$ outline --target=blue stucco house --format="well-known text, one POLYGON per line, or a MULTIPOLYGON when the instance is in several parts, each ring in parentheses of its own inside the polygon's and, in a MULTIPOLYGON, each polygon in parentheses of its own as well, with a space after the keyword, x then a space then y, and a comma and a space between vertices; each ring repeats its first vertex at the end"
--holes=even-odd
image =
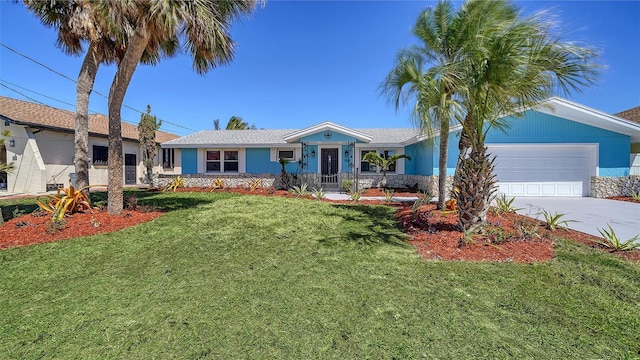
MULTIPOLYGON (((286 170, 311 186, 322 187, 326 189, 337 188, 343 179, 354 179, 363 187, 376 186, 381 177, 380 169, 362 160, 364 154, 373 150, 383 155, 406 154, 412 157, 411 161, 401 159, 388 171, 389 186, 417 186, 431 191, 437 183, 438 165, 438 146, 429 146, 427 139, 419 130, 410 128, 356 129, 332 122, 325 122, 303 129, 273 130, 212 130, 202 131, 163 143, 164 158, 171 159, 171 164, 164 164, 194 183, 205 186, 217 177, 237 183, 255 177, 276 181, 281 169, 279 158, 288 159, 286 170)), ((607 178, 613 179, 630 178, 630 145, 640 143, 640 124, 598 111, 565 99, 555 97, 548 100, 544 106, 526 112, 521 116, 510 116, 506 118, 510 128, 505 132, 495 129, 489 131, 486 142, 490 152, 496 156, 496 171, 500 192, 513 196, 594 196, 594 179, 607 178)), ((458 154, 459 127, 453 127, 451 132, 447 173, 453 175, 458 154)))

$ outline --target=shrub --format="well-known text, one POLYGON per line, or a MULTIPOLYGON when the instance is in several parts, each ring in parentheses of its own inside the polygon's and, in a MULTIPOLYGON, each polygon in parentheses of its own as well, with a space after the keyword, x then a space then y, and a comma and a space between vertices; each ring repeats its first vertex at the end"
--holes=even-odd
POLYGON ((632 191, 631 196, 634 200, 639 201, 640 201, 640 191, 636 193, 635 191, 632 191))
POLYGON ((88 196, 85 194, 84 190, 88 190, 91 186, 90 186, 77 190, 72 185, 67 189, 58 189, 57 194, 55 195, 45 195, 36 197, 37 205, 43 210, 53 214, 52 221, 61 221, 65 215, 83 211, 91 211, 92 209, 88 196))
POLYGON ((220 178, 215 178, 211 185, 211 191, 213 191, 217 189, 224 189, 226 188, 226 184, 224 180, 220 178))
POLYGON ((540 238, 540 235, 538 233, 538 224, 535 220, 531 219, 516 219, 514 222, 514 227, 518 236, 523 239, 530 239, 534 237, 540 238))
POLYGON ((59 218, 61 219, 54 219, 50 222, 47 225, 47 230, 46 228, 47 233, 52 234, 56 232, 57 231, 62 231, 66 226, 66 222, 64 218, 59 218))
POLYGON ((354 186, 353 188, 354 183, 353 180, 347 179, 343 180, 342 181, 341 187, 343 192, 348 193, 354 190, 354 186))
POLYGON ((457 199, 453 198, 445 202, 445 205, 446 211, 455 212, 459 211, 458 210, 457 199))
POLYGON ((360 189, 362 190, 357 191, 353 191, 350 193, 350 197, 352 201, 352 202, 356 202, 360 200, 364 191, 364 190, 360 189))
POLYGON ((386 203, 390 203, 393 202, 394 198, 393 200, 394 194, 394 190, 385 190, 385 201, 386 203))
POLYGON ((326 194, 322 188, 316 189, 318 188, 313 188, 312 191, 313 196, 318 200, 321 200, 325 198, 326 196, 326 194))
POLYGON ((514 234, 506 231, 503 227, 499 226, 491 225, 487 225, 485 229, 487 240, 491 243, 498 244, 504 242, 508 240, 514 236, 514 234))
POLYGON ((308 185, 305 183, 304 183, 300 186, 294 186, 288 191, 291 193, 295 195, 297 196, 295 197, 300 197, 306 195, 310 194, 309 193, 307 189, 308 185))
POLYGON ((137 198, 133 195, 132 195, 125 200, 125 208, 129 210, 136 210, 138 207, 138 202, 137 198))
POLYGON ((163 190, 164 191, 171 191, 176 192, 177 188, 181 188, 185 187, 185 183, 184 179, 179 176, 176 177, 178 178, 176 178, 168 184, 167 185, 163 190))
POLYGON ((615 233, 611 226, 607 224, 609 230, 598 228, 599 233, 602 235, 603 239, 595 240, 593 241, 599 244, 614 251, 629 251, 634 249, 640 247, 640 244, 636 244, 640 237, 640 235, 637 235, 630 239, 626 241, 621 241, 615 233))
POLYGON ((254 191, 259 188, 262 187, 262 179, 256 178, 252 178, 249 185, 249 191, 253 192, 254 191))
POLYGON ((546 228, 553 231, 559 228, 565 229, 569 222, 578 222, 575 220, 561 220, 562 217, 566 215, 566 214, 557 213, 551 214, 545 210, 543 210, 542 213, 545 219, 546 224, 546 228))
POLYGON ((429 192, 422 192, 418 191, 417 196, 417 198, 412 207, 412 211, 416 211, 423 205, 429 204, 433 199, 434 195, 429 192))
POLYGON ((505 194, 501 194, 501 196, 497 197, 495 201, 495 206, 494 204, 493 210, 496 215, 499 215, 507 213, 514 213, 518 211, 523 209, 521 208, 517 208, 513 207, 513 203, 515 200, 514 196, 508 200, 505 194))

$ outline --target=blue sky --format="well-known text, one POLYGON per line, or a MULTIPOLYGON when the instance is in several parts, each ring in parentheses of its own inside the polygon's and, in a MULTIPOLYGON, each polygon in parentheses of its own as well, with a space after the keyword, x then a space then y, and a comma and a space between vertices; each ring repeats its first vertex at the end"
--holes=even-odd
MULTIPOLYGON (((270 1, 249 18, 233 25, 232 36, 237 44, 235 59, 230 65, 216 69, 201 77, 192 70, 191 61, 185 54, 166 60, 154 67, 139 66, 128 89, 125 104, 141 111, 151 104, 153 114, 164 120, 163 130, 182 135, 213 127, 213 120, 219 118, 223 127, 233 114, 260 128, 276 129, 305 127, 324 121, 333 121, 349 127, 411 127, 408 109, 397 111, 379 94, 379 85, 392 67, 397 51, 416 42, 410 31, 420 10, 436 4, 431 1, 270 1)), ((640 1, 565 1, 561 2, 517 1, 525 13, 550 8, 558 15, 567 40, 576 41, 596 47, 601 51, 600 63, 605 66, 597 85, 569 98, 603 112, 614 113, 640 105, 640 1)), ((44 26, 20 4, 0 0, 0 42, 73 79, 77 76, 83 58, 67 56, 55 46, 56 33, 44 26)), ((75 108, 75 84, 1 46, 0 47, 0 95, 30 101, 24 95, 51 106, 71 110, 75 108)), ((107 95, 116 68, 101 66, 94 90, 107 95)), ((107 99, 94 94, 91 98, 90 111, 107 114, 107 99)), ((124 107, 123 120, 137 124, 141 114, 124 107)))

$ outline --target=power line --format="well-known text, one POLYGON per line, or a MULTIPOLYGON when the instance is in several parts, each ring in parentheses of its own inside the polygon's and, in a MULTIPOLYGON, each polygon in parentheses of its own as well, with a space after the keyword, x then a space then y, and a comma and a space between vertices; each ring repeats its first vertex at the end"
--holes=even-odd
MULTIPOLYGON (((33 98, 13 88, 2 83, 3 82, 22 89, 33 93, 50 99, 70 106, 75 106, 75 104, 69 103, 41 93, 34 91, 13 83, 7 81, 0 78, 0 86, 1 86, 22 96, 36 103, 49 107, 49 105, 33 98)), ((129 124, 134 126, 138 126, 134 122, 121 119, 121 121, 129 124)), ((101 114, 98 112, 94 111, 90 111, 91 114, 101 114)), ((165 130, 166 132, 166 127, 165 130)))
MULTIPOLYGON (((1 46, 22 57, 29 60, 46 69, 72 82, 77 84, 77 80, 73 79, 68 76, 61 73, 51 68, 27 55, 23 54, 1 42, 0 41, 0 46, 1 46)), ((179 124, 173 123, 163 119, 157 118, 162 122, 181 128, 192 131, 197 131, 195 130, 179 124)), ((136 112, 140 114, 144 114, 147 113, 137 109, 125 104, 122 105, 122 106, 136 112)), ((108 96, 103 94, 95 89, 92 89, 92 92, 108 100, 108 96)))

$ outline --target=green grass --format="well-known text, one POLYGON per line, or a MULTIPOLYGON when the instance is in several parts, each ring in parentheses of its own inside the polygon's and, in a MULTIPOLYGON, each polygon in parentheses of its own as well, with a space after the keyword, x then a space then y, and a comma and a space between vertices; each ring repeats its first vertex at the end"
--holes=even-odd
POLYGON ((172 209, 161 218, 120 232, 0 251, 0 352, 3 358, 72 358, 95 359, 148 358, 335 358, 339 359, 448 358, 635 358, 640 348, 640 266, 574 243, 559 241, 556 260, 538 265, 422 261, 397 228, 391 208, 335 205, 311 200, 242 196, 223 193, 166 193, 156 194, 136 193, 142 202, 172 209))

